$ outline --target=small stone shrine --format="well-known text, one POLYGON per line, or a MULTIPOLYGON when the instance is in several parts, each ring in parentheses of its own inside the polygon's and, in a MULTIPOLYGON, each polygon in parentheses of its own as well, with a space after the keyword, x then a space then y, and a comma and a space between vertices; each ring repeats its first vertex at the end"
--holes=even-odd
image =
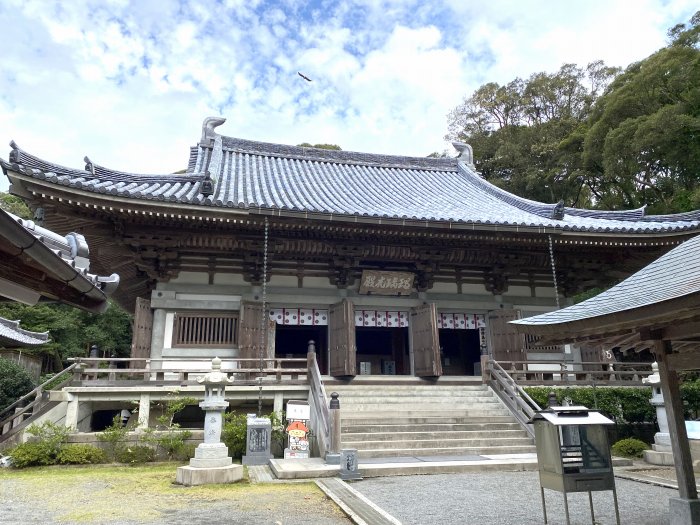
POLYGON ((273 457, 270 451, 271 443, 271 422, 269 418, 256 417, 255 414, 249 414, 247 421, 246 453, 242 458, 243 465, 267 465, 269 460, 273 457))
POLYGON ((204 401, 198 405, 205 411, 204 440, 195 450, 195 457, 191 459, 188 466, 178 467, 176 477, 176 483, 189 486, 207 484, 229 483, 239 481, 243 476, 243 466, 232 464, 232 458, 228 456, 228 449, 221 441, 221 437, 223 414, 228 406, 224 396, 226 384, 232 383, 234 379, 229 379, 226 373, 221 373, 221 360, 217 357, 212 360, 212 371, 196 380, 205 387, 204 401))

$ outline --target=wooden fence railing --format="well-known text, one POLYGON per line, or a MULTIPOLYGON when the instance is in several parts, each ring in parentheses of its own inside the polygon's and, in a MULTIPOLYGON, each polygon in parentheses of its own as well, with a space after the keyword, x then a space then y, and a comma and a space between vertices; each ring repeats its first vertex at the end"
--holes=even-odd
POLYGON ((309 401, 312 414, 312 422, 314 426, 314 430, 317 436, 317 441, 321 457, 325 457, 326 451, 330 450, 331 429, 329 408, 324 385, 317 362, 314 342, 310 341, 307 357, 308 361, 309 395, 309 401))
POLYGON ((617 362, 611 363, 587 362, 573 363, 569 361, 537 360, 529 360, 527 361, 498 361, 499 366, 508 373, 517 384, 532 386, 540 385, 571 386, 575 385, 582 386, 642 386, 642 379, 652 374, 651 363, 645 362, 617 362))
MULTIPOLYGON (((211 371, 211 358, 156 359, 152 358, 86 358, 80 357, 71 359, 75 366, 75 380, 84 385, 109 383, 116 386, 124 382, 147 381, 194 383, 198 377, 211 371)), ((240 384, 259 383, 258 377, 262 377, 263 382, 307 381, 307 358, 223 358, 221 371, 230 374, 240 384)))

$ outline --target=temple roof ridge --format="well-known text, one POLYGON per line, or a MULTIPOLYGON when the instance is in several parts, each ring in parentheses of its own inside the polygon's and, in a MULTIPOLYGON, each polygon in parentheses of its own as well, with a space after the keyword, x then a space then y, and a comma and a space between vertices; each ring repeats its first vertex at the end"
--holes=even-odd
POLYGON ((84 160, 86 164, 85 169, 72 168, 48 161, 34 155, 19 147, 14 140, 9 143, 12 149, 9 158, 9 164, 15 164, 31 169, 37 169, 44 173, 55 173, 59 175, 91 176, 99 179, 121 181, 133 179, 142 181, 153 180, 161 180, 176 177, 178 181, 199 181, 205 178, 206 173, 173 173, 151 174, 128 172, 116 170, 94 163, 85 155, 84 160))
POLYGON ((275 157, 303 160, 313 162, 326 162, 331 163, 418 169, 434 171, 457 171, 457 158, 440 158, 396 155, 369 153, 345 150, 334 150, 302 146, 288 145, 266 142, 256 141, 221 135, 223 150, 239 153, 275 157))
POLYGON ((49 339, 49 332, 35 332, 24 329, 19 326, 20 322, 19 320, 11 320, 0 317, 0 341, 10 341, 25 346, 36 346, 47 343, 49 339))

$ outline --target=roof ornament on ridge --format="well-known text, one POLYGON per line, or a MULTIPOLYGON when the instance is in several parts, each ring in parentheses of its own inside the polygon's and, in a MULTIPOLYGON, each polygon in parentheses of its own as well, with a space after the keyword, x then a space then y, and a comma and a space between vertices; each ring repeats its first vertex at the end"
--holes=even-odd
POLYGON ((564 201, 560 200, 552 209, 550 216, 551 219, 556 220, 563 220, 565 215, 565 208, 564 201))
POLYGON ((95 175, 95 170, 94 163, 90 160, 88 156, 85 156, 83 160, 86 164, 85 165, 85 170, 89 172, 94 175, 95 175))
POLYGON ((9 144, 12 149, 9 155, 9 162, 12 163, 18 163, 20 162, 19 157, 19 149, 17 145, 14 140, 11 140, 10 144, 9 144))
POLYGON ((476 168, 473 162, 473 151, 472 147, 468 144, 463 142, 456 141, 452 143, 453 147, 460 153, 458 160, 462 161, 468 166, 472 168, 476 168))
POLYGON ((226 118, 220 117, 208 117, 204 119, 202 126, 202 130, 201 143, 203 144, 207 143, 215 138, 216 134, 214 129, 219 126, 226 122, 226 118))

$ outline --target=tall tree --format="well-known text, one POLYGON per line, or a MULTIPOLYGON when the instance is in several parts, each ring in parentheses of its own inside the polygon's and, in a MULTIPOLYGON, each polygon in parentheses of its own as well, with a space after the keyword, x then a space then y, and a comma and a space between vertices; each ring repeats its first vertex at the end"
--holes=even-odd
POLYGON ((634 208, 646 205, 650 213, 672 213, 700 207, 700 10, 687 25, 680 24, 669 30, 670 44, 644 60, 631 65, 614 81, 597 101, 589 121, 590 128, 584 142, 584 164, 595 199, 604 208, 634 208))
POLYGON ((585 122, 596 96, 618 71, 597 61, 583 69, 572 64, 565 64, 555 73, 535 73, 526 80, 517 78, 503 86, 493 83, 484 84, 448 115, 448 139, 467 141, 473 146, 476 167, 487 180, 521 196, 546 202, 565 201, 567 205, 590 205, 590 193, 585 186, 580 154, 586 127, 585 122))

